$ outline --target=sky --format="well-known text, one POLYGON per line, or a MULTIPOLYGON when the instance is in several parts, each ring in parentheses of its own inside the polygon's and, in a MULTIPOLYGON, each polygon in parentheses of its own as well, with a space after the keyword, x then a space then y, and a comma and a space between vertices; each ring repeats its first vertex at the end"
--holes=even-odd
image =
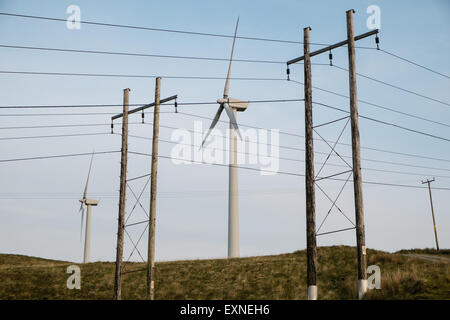
MULTIPOLYGON (((66 19, 68 6, 77 5, 81 11, 81 20, 165 29, 232 35, 239 16, 238 36, 302 41, 304 27, 311 26, 311 43, 332 44, 346 39, 346 10, 354 9, 355 35, 367 32, 368 7, 376 4, 380 9, 380 48, 447 75, 450 71, 449 51, 450 5, 448 1, 199 1, 0 1, 0 12, 66 19)), ((50 76, 0 73, 0 160, 52 155, 120 150, 120 136, 109 134, 110 116, 121 111, 123 88, 130 88, 130 104, 143 104, 154 101, 155 78, 50 76), (117 106, 58 109, 9 109, 4 106, 35 105, 71 105, 75 104, 113 104, 117 106), (26 129, 22 127, 73 124, 102 124, 97 126, 26 129), (102 133, 89 136, 5 139, 9 138, 86 133, 102 133), (72 115, 78 113, 111 113, 94 115, 72 115)), ((86 179, 90 159, 89 155, 37 160, 0 162, 0 252, 29 255, 78 262, 82 260, 83 243, 80 239, 79 203, 86 179)), ((272 103, 250 103, 247 110, 238 114, 238 124, 279 130, 279 166, 279 172, 295 173, 266 175, 250 170, 239 169, 240 256, 268 255, 304 249, 306 244, 304 177, 304 171, 304 140, 304 118, 303 101, 272 103)), ((227 256, 228 167, 203 164, 176 164, 168 159, 159 159, 156 234, 156 257, 158 261, 185 259, 222 258, 227 256)), ((359 73, 438 100, 434 101, 361 77, 357 79, 358 99, 373 104, 358 103, 359 114, 449 139, 450 109, 449 79, 374 49, 374 38, 357 41, 356 58, 359 73), (406 116, 399 111, 435 121, 431 122, 406 116), (372 104, 396 110, 392 112, 372 104)), ((161 98, 177 94, 179 103, 215 101, 223 95, 224 80, 173 79, 167 76, 226 77, 228 62, 42 51, 0 47, 0 71, 19 71, 153 75, 162 76, 161 98)), ((81 29, 68 29, 65 22, 31 19, 0 15, 0 45, 41 47, 169 55, 229 58, 233 39, 81 24, 81 29)), ((421 180, 435 177, 432 187, 450 188, 450 152, 445 141, 360 118, 362 180, 422 187, 421 180), (422 157, 399 155, 391 152, 414 154, 422 157)), ((435 247, 428 189, 364 184, 363 190, 367 247, 387 251, 435 247)), ((120 167, 120 153, 94 156, 88 196, 101 201, 92 211, 91 261, 111 261, 115 259, 120 167)), ((182 114, 187 113, 212 118, 218 105, 180 105, 175 115, 173 106, 161 106, 160 155, 170 156, 173 151, 174 128, 192 130, 200 123, 205 131, 211 120, 182 114)), ((348 110, 349 100, 317 89, 318 87, 348 96, 348 76, 346 72, 328 65, 328 53, 312 58, 313 101, 348 110)), ((230 95, 241 100, 303 99, 303 86, 283 80, 263 81, 231 80, 230 95)), ((303 55, 302 44, 294 43, 237 39, 234 59, 284 61, 303 55)), ((450 247, 450 191, 434 189, 432 194, 441 249, 450 247)), ((235 61, 230 76, 241 77, 285 79, 285 63, 252 63, 235 61)), ((129 151, 151 153, 152 126, 140 123, 140 114, 131 115, 129 151)), ((137 247, 145 259, 147 239, 144 225, 127 228, 131 238, 125 237, 125 260, 140 261, 137 251, 130 257, 134 242, 143 234, 137 247)), ((356 245, 355 231, 351 230, 318 237, 318 246, 356 245)), ((128 164, 128 178, 149 174, 151 158, 130 153, 128 164)), ((354 208, 352 184, 348 182, 336 204, 354 222, 354 208)), ((350 221, 333 209, 321 230, 325 232, 351 227, 350 221)), ((342 113, 314 105, 314 125, 343 117, 342 113)), ((140 222, 146 217, 128 189, 126 213, 133 212, 129 222, 140 222)), ((317 130, 323 137, 335 141, 346 122, 340 121, 317 130)), ((331 202, 316 188, 318 225, 327 214, 331 202)), ((336 149, 341 155, 351 155, 350 131, 347 126, 336 149)), ((333 50, 333 64, 347 69, 347 49, 343 47, 333 50)), ((340 191, 342 181, 317 182, 333 199, 340 191)), ((329 149, 316 134, 315 161, 323 162, 329 149)), ((291 79, 303 82, 303 64, 291 66, 291 79)), ((130 182, 132 191, 139 195, 146 182, 145 178, 130 182)), ((334 166, 324 168, 322 175, 334 174, 343 168, 334 166)), ((148 212, 149 191, 143 190, 142 205, 148 212)), ((224 130, 228 126, 224 113, 217 129, 224 130)), ((346 165, 337 157, 330 157, 329 164, 346 165)), ((152 112, 149 108, 145 121, 152 122, 152 112)), ((113 130, 120 132, 120 120, 113 130)), ((312 51, 324 45, 312 45, 312 51)))

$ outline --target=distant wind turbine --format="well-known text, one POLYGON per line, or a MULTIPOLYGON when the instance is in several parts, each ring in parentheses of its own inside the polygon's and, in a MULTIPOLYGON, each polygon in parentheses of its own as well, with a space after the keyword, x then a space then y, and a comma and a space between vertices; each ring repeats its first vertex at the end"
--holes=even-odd
POLYGON ((97 206, 99 201, 93 199, 87 198, 88 185, 91 171, 94 153, 93 152, 91 157, 88 174, 83 194, 82 199, 78 200, 81 202, 79 212, 81 212, 81 218, 80 239, 81 242, 83 225, 85 206, 87 206, 86 226, 85 235, 84 256, 83 263, 88 263, 90 259, 90 246, 91 224, 91 206, 97 206))
POLYGON ((230 120, 230 125, 229 170, 229 202, 228 207, 229 211, 228 224, 228 257, 230 258, 239 257, 239 224, 238 201, 238 192, 237 157, 237 134, 242 139, 236 120, 237 111, 242 112, 247 109, 248 103, 232 98, 228 97, 230 82, 230 75, 233 56, 237 31, 239 23, 239 19, 238 17, 236 25, 226 81, 225 84, 223 98, 217 100, 219 107, 202 144, 202 147, 217 123, 224 108, 230 120))

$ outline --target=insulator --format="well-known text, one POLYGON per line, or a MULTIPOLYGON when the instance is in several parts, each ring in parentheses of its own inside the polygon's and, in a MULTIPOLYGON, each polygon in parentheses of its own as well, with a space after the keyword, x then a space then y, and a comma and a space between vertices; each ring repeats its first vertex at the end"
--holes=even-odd
POLYGON ((174 105, 175 109, 175 113, 178 113, 177 109, 178 103, 177 105, 177 100, 175 100, 174 105))
POLYGON ((289 66, 286 70, 287 78, 287 80, 290 80, 290 71, 289 66))
POLYGON ((377 48, 378 51, 379 49, 379 39, 378 35, 376 35, 375 40, 377 48))
POLYGON ((145 115, 144 114, 144 110, 142 110, 141 119, 142 119, 142 123, 144 123, 144 119, 145 115))
POLYGON ((111 134, 115 133, 113 132, 114 126, 112 121, 111 126, 111 134))
POLYGON ((332 62, 333 56, 330 50, 329 54, 330 66, 332 66, 332 62))

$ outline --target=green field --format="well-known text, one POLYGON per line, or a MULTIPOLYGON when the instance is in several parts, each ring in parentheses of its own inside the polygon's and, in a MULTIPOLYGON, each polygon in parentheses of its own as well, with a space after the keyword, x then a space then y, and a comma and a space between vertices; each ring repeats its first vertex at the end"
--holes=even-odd
MULTIPOLYGON (((229 259, 173 261, 156 263, 156 272, 155 295, 156 299, 306 299, 306 255, 304 250, 292 253, 279 255, 229 259)), ((69 290, 66 286, 67 277, 66 267, 74 263, 16 255, 0 254, 0 299, 109 299, 113 298, 114 262, 99 262, 81 265, 81 290, 69 290)), ((381 269, 381 290, 369 290, 366 299, 450 299, 450 250, 442 250, 437 255, 434 249, 402 251, 398 253, 389 253, 368 249, 368 265, 378 265, 381 269)), ((357 298, 356 248, 347 246, 318 247, 318 283, 320 299, 353 299, 357 298)), ((124 299, 145 299, 145 271, 124 274, 122 295, 124 299)), ((126 266, 127 271, 146 267, 143 263, 133 263, 126 266)))

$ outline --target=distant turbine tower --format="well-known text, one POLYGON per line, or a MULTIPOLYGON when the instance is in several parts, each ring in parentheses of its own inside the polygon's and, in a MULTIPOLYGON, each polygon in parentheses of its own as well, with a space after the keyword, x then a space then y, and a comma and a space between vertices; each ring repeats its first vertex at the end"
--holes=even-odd
POLYGON ((242 140, 236 120, 237 111, 242 112, 247 109, 248 103, 232 98, 228 97, 230 81, 230 75, 234 49, 239 20, 238 17, 234 35, 233 42, 227 76, 225 84, 223 98, 216 101, 220 106, 204 139, 202 146, 217 123, 224 108, 230 120, 230 138, 229 157, 230 161, 229 166, 229 203, 228 207, 229 211, 228 224, 228 258, 240 257, 239 246, 239 224, 238 201, 238 192, 237 157, 236 148, 237 150, 237 139, 236 132, 242 140))
POLYGON ((99 201, 93 199, 87 198, 87 194, 88 186, 91 170, 94 153, 92 153, 88 174, 86 182, 82 199, 79 200, 81 203, 79 212, 81 212, 81 220, 80 237, 80 241, 81 241, 83 225, 85 205, 87 207, 86 226, 85 235, 84 258, 83 263, 88 263, 90 258, 90 246, 91 224, 91 206, 97 206, 99 201))

